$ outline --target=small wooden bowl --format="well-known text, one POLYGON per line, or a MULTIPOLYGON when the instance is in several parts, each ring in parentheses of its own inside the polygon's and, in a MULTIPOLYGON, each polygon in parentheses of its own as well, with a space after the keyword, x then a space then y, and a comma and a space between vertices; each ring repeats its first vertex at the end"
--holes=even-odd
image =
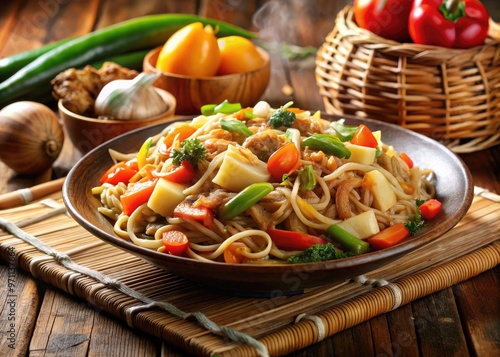
MULTIPOLYGON (((240 103, 243 107, 254 106, 266 89, 269 82, 270 74, 270 56, 266 51, 258 47, 258 50, 265 60, 265 64, 261 67, 253 71, 237 74, 199 78, 161 72, 161 76, 155 81, 155 86, 166 90, 173 94, 177 100, 177 114, 188 115, 193 115, 200 114, 200 108, 206 104, 217 104, 222 102, 227 99, 230 103, 240 103)), ((155 67, 161 47, 158 47, 148 53, 144 58, 143 67, 144 72, 155 73, 159 72, 155 67)))
POLYGON ((94 118, 85 116, 69 111, 63 104, 62 100, 58 100, 58 109, 66 132, 73 144, 80 152, 84 154, 103 143, 117 136, 138 128, 162 123, 166 123, 172 120, 176 109, 176 98, 169 92, 156 87, 155 89, 162 97, 168 105, 168 109, 161 114, 147 119, 127 120, 111 120, 94 118))

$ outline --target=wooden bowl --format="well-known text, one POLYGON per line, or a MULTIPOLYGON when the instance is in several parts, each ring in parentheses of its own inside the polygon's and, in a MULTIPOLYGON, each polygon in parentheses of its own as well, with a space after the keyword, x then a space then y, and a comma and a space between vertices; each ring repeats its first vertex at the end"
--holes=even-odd
MULTIPOLYGON (((177 106, 176 113, 184 115, 193 115, 200 114, 200 108, 206 104, 217 104, 222 102, 227 99, 230 103, 240 103, 243 107, 254 106, 266 89, 269 82, 270 74, 270 58, 268 53, 264 50, 258 47, 256 47, 265 60, 265 64, 258 69, 248 72, 237 74, 198 78, 161 72, 160 78, 155 82, 155 86, 166 90, 173 94, 177 100, 177 106)), ((155 67, 161 47, 158 47, 148 53, 144 58, 143 67, 144 72, 155 73, 159 72, 155 67)))
MULTIPOLYGON (((87 230, 104 241, 132 254, 138 256, 155 265, 197 283, 210 290, 243 296, 268 296, 285 295, 301 293, 308 288, 337 283, 367 273, 399 258, 404 259, 405 254, 423 247, 448 231, 458 223, 466 213, 472 202, 473 194, 473 186, 470 172, 461 160, 447 148, 435 141, 422 135, 397 126, 373 120, 352 118, 346 115, 346 124, 358 125, 364 123, 374 130, 382 130, 385 141, 409 154, 417 165, 434 170, 435 176, 432 182, 435 186, 438 198, 443 204, 443 211, 420 230, 417 235, 393 247, 344 259, 316 263, 263 265, 255 264, 228 264, 217 262, 207 262, 166 254, 139 246, 116 235, 111 222, 97 210, 101 205, 99 198, 92 195, 91 188, 100 185, 99 178, 114 163, 107 151, 111 148, 121 152, 136 152, 146 138, 156 135, 163 129, 162 125, 139 129, 114 139, 100 146, 85 156, 75 165, 66 178, 62 192, 64 201, 72 217, 87 230)), ((338 116, 329 116, 332 120, 338 120, 338 116)))
POLYGON ((82 153, 86 153, 103 143, 117 136, 139 128, 171 121, 176 109, 176 100, 174 96, 167 91, 157 88, 155 88, 168 105, 168 109, 161 114, 147 119, 127 120, 112 120, 93 118, 77 114, 68 110, 63 104, 62 100, 59 100, 58 105, 59 114, 62 120, 65 131, 75 147, 82 153))

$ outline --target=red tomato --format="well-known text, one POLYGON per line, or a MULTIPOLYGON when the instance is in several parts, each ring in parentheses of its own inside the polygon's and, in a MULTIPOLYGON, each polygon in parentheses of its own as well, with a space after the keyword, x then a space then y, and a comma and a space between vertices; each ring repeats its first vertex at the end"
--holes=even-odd
POLYGON ((131 178, 138 172, 138 166, 136 160, 131 160, 126 162, 122 161, 117 163, 110 168, 104 173, 100 179, 100 183, 107 183, 115 185, 121 182, 128 183, 131 178))
POLYGON ((367 147, 376 148, 378 144, 377 140, 376 139, 371 131, 366 125, 362 124, 360 124, 358 128, 354 134, 353 137, 350 142, 353 144, 367 147))
POLYGON ((173 231, 167 231, 162 233, 162 243, 164 244, 165 250, 171 254, 176 256, 180 256, 184 255, 187 249, 189 242, 187 236, 183 232, 179 231, 171 230, 173 231))
POLYGON ((281 182, 283 177, 283 175, 292 173, 300 167, 300 153, 295 144, 291 142, 283 146, 273 153, 269 159, 267 163, 267 167, 270 174, 273 180, 281 182))
POLYGON ((122 205, 123 211, 126 215, 131 215, 136 208, 143 204, 147 202, 153 191, 157 181, 157 178, 152 180, 142 181, 136 183, 126 190, 120 199, 122 205))
POLYGON ((298 232, 276 229, 267 229, 266 233, 267 232, 270 236, 275 245, 280 249, 291 251, 296 250, 305 250, 311 246, 317 244, 325 244, 328 242, 324 239, 316 236, 298 232))
POLYGON ((410 232, 403 223, 398 223, 384 229, 378 233, 364 240, 369 243, 371 248, 375 250, 383 249, 391 247, 398 244, 408 238, 411 234, 410 232))
POLYGON ((408 28, 408 17, 412 7, 413 0, 354 0, 354 17, 359 27, 366 29, 384 38, 401 42, 410 40, 408 28))
POLYGON ((435 199, 429 199, 421 205, 419 206, 421 213, 422 219, 427 220, 425 221, 432 220, 441 210, 442 206, 441 202, 435 199))
POLYGON ((242 242, 234 242, 229 245, 224 251, 224 259, 226 263, 231 264, 240 264, 247 258, 241 253, 242 249, 244 251, 249 251, 250 249, 242 242))

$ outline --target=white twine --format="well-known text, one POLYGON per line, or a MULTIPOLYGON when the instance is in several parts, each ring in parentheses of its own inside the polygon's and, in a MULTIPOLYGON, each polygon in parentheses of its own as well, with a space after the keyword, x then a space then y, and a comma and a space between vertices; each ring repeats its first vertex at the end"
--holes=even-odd
POLYGON ((23 202, 23 205, 28 203, 32 202, 33 198, 33 195, 30 189, 28 188, 23 188, 16 191, 19 195, 21 198, 23 202))
POLYGON ((353 281, 362 285, 376 287, 385 287, 389 288, 392 292, 395 300, 391 310, 394 310, 401 306, 402 302, 403 294, 400 288, 395 284, 391 283, 384 279, 370 279, 363 275, 361 275, 354 278, 353 277, 353 281))
POLYGON ((297 323, 304 319, 308 320, 313 321, 317 328, 318 332, 317 342, 319 342, 323 340, 326 336, 326 329, 325 325, 323 321, 319 316, 313 315, 308 315, 305 313, 298 315, 295 320, 295 323, 297 323))

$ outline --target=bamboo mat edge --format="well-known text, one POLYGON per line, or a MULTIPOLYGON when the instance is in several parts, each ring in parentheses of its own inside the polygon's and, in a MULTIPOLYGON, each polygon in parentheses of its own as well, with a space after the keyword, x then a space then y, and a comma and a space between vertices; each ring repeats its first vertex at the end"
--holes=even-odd
MULTIPOLYGON (((395 305, 395 291, 399 291, 401 295, 399 305, 400 306, 470 278, 496 266, 500 260, 500 243, 497 241, 452 261, 432 267, 427 271, 417 273, 392 282, 390 286, 383 286, 355 297, 311 316, 307 316, 296 323, 264 336, 260 340, 268 349, 272 355, 279 355, 292 352, 298 349, 306 347, 320 340, 378 315, 390 311, 395 305), (436 276, 436 285, 425 289, 420 286, 423 280, 428 281, 426 273, 436 276), (343 316, 351 316, 346 320, 337 322, 339 314, 343 316), (371 299, 383 303, 375 306, 369 303, 371 299), (367 304, 371 309, 366 309, 367 304), (283 344, 277 341, 285 341, 283 344)), ((209 355, 216 353, 223 355, 251 355, 256 351, 248 346, 235 344, 220 346, 211 349, 212 339, 187 339, 182 335, 177 335, 164 326, 145 326, 140 319, 146 319, 150 316, 150 312, 138 312, 135 316, 132 325, 149 333, 156 331, 154 335, 169 341, 189 352, 209 355), (166 332, 172 334, 165 337, 166 332)), ((31 264, 21 264, 23 269, 34 276, 71 294, 80 297, 101 308, 99 299, 89 296, 87 291, 81 290, 77 291, 69 289, 67 284, 55 284, 40 271, 31 271, 25 268, 31 264)), ((107 312, 127 322, 123 309, 135 302, 124 299, 122 305, 114 309, 104 308, 107 312)), ((98 291, 90 279, 87 284, 91 291, 98 291)), ((66 273, 64 281, 71 279, 74 274, 66 273)), ((44 266, 50 269, 50 264, 36 264, 40 267, 44 266)), ((46 258, 41 257, 41 261, 50 262, 50 257, 46 258)), ((6 249, 4 241, 0 248, 6 249)), ((4 251, 0 252, 5 255, 4 251)))

